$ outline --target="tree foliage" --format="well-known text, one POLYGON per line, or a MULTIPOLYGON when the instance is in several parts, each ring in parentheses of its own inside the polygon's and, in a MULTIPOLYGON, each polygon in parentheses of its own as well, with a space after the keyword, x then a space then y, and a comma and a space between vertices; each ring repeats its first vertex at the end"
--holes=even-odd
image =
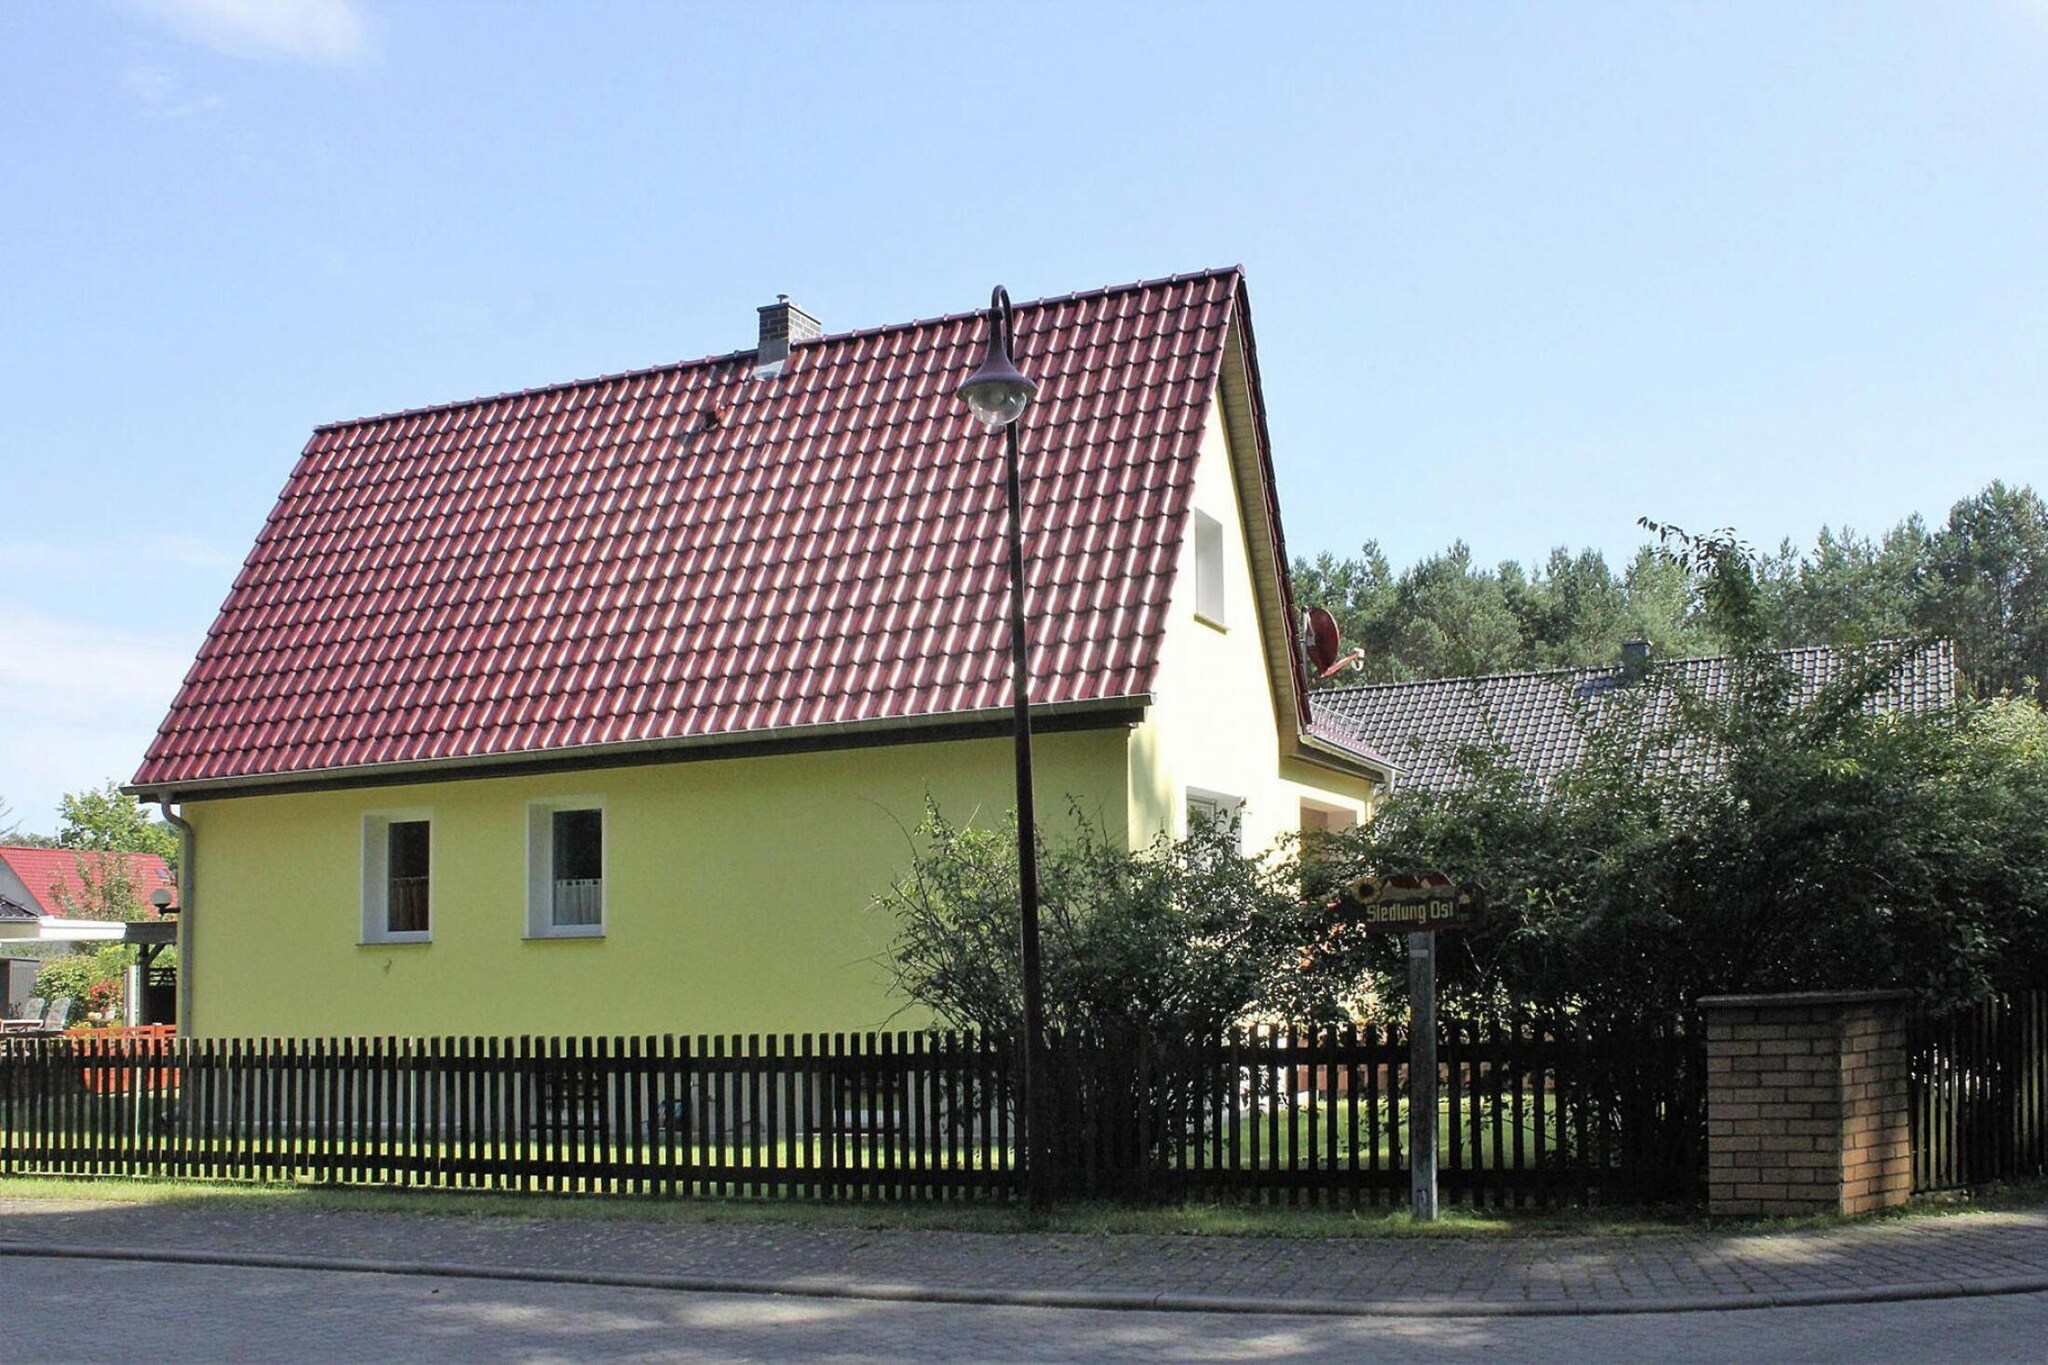
POLYGON ((111 778, 100 787, 62 795, 59 806, 60 822, 57 841, 60 847, 92 851, 152 853, 174 862, 178 852, 177 834, 164 822, 151 816, 137 799, 122 792, 111 778))
POLYGON ((1823 526, 1807 551, 1786 542, 1769 554, 1745 556, 1754 594, 1754 641, 1733 641, 1706 593, 1713 585, 1648 545, 1619 573, 1596 551, 1554 550, 1542 566, 1478 565, 1462 541, 1396 575, 1376 543, 1368 542, 1356 559, 1324 555, 1293 565, 1297 600, 1333 611, 1346 638, 1366 649, 1365 668, 1338 681, 1388 681, 1608 664, 1627 638, 1648 638, 1666 656, 1724 653, 1761 640, 1781 648, 1813 644, 1858 645, 1919 635, 1955 638, 1966 671, 1979 694, 2024 693, 2048 701, 2048 508, 2032 489, 1995 482, 1954 506, 1945 522, 1931 528, 1916 515, 1876 538, 1823 526))
POLYGON ((1978 495, 1955 505, 1944 528, 1927 538, 1926 591, 1916 607, 1922 629, 1955 637, 1981 691, 2029 691, 2048 700, 2048 508, 2030 487, 2010 488, 1996 481, 1978 495))

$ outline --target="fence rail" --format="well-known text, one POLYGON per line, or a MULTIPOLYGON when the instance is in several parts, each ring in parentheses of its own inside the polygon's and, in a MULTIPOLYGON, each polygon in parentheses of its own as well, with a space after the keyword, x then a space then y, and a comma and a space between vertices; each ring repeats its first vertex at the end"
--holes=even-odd
POLYGON ((1962 1188, 1993 1180, 2048 1176, 2048 991, 2037 990, 1989 1000, 1959 1012, 1915 1019, 1910 1032, 1910 1104, 1915 1193, 1962 1188))
MULTIPOLYGON (((926 1199, 1011 1197, 1020 1188, 1013 1051, 1005 1042, 964 1032, 808 1036, 242 1040, 78 1037, 7 1041, 0 1054, 0 1171, 380 1184, 580 1193, 926 1199)), ((1241 1199, 1351 1205, 1405 1200, 1408 1047, 1400 1029, 1246 1031, 1198 1048, 1166 1048, 1149 1039, 1055 1036, 1051 1042, 1053 1183, 1066 1196, 1241 1199)), ((1513 1205, 1696 1197, 1703 1160, 1698 1046, 1680 1033, 1591 1036, 1560 1025, 1446 1022, 1440 1036, 1440 1178, 1448 1198, 1513 1205)))

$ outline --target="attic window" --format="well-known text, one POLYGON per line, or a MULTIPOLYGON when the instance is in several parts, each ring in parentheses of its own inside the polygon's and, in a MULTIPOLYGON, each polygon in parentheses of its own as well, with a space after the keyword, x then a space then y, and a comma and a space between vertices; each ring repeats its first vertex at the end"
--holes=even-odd
POLYGON ((1197 509, 1194 514, 1195 566, 1195 613, 1198 618, 1220 629, 1227 626, 1225 607, 1224 537, 1222 523, 1197 509))

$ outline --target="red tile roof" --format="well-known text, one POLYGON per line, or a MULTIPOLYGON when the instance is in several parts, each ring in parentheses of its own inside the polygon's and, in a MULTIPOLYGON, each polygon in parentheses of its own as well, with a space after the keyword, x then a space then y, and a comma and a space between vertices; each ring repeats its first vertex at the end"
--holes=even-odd
MULTIPOLYGON (((783 731, 818 725, 956 716, 1008 705, 1000 448, 952 394, 986 347, 982 316, 967 314, 803 342, 778 378, 753 378, 752 352, 323 427, 311 437, 134 781, 155 786, 783 731)), ((1034 704, 1138 698, 1150 691, 1196 454, 1229 329, 1244 307, 1241 275, 1233 268, 1025 304, 1017 309, 1017 361, 1041 386, 1023 425, 1034 704)))
POLYGON ((95 852, 72 849, 0 845, 0 860, 21 882, 36 904, 30 907, 47 916, 72 917, 85 905, 87 892, 79 871, 81 862, 96 881, 105 875, 110 860, 126 860, 126 871, 138 910, 149 910, 149 894, 161 886, 172 891, 175 905, 176 887, 165 860, 156 854, 95 852))

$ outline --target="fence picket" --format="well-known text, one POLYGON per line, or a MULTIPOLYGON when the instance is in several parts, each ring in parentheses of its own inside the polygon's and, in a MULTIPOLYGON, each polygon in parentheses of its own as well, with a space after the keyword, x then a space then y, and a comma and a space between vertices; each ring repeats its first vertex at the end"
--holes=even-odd
POLYGON ((2036 990, 1994 999, 1945 1015, 1916 1017, 1910 1028, 1909 1102, 1915 1192, 1967 1187, 1990 1180, 2034 1178, 2048 1171, 2048 991, 2036 990))

